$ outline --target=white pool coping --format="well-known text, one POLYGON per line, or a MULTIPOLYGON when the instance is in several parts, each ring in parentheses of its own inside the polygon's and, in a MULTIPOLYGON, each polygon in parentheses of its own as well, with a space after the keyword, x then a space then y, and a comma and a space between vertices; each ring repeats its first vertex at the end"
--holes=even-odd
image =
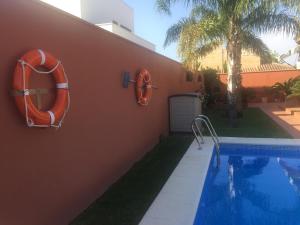
MULTIPOLYGON (((204 184, 214 146, 212 139, 205 136, 205 142, 200 150, 195 139, 171 175, 154 201, 144 216, 139 225, 193 225, 204 184)), ((277 145, 300 145, 300 139, 284 139, 262 138, 242 138, 220 137, 220 143, 258 144, 277 145)))

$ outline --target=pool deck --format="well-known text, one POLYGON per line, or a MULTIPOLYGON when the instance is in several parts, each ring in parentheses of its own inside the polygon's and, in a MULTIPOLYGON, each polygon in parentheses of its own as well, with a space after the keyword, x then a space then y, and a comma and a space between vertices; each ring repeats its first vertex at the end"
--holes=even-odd
MULTIPOLYGON (((205 143, 200 150, 195 140, 193 142, 168 180, 144 216, 139 225, 193 225, 205 180, 214 146, 213 142, 210 137, 205 137, 205 143)), ((240 138, 220 137, 220 143, 258 144, 287 145, 300 145, 300 139, 281 139, 259 138, 240 138)))

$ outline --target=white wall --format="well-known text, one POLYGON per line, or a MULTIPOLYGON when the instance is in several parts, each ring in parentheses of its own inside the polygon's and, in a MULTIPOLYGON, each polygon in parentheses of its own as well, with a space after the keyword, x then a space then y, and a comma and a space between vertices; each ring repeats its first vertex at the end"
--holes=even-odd
MULTIPOLYGON (((76 16, 81 17, 81 0, 40 0, 42 1, 58 8, 76 16)), ((86 0, 82 0, 84 1, 86 0)))
POLYGON ((93 24, 107 23, 111 23, 112 21, 116 21, 119 25, 123 25, 133 31, 134 31, 134 13, 132 8, 131 8, 125 3, 121 0, 81 0, 81 8, 82 6, 81 12, 82 18, 93 24))
POLYGON ((150 42, 145 40, 131 32, 128 31, 124 29, 118 25, 111 23, 106 23, 102 24, 96 24, 100 27, 111 32, 120 36, 128 40, 144 47, 149 49, 153 51, 155 51, 155 45, 150 42))
POLYGON ((81 18, 93 24, 96 24, 101 27, 120 36, 138 44, 151 50, 155 51, 155 45, 141 38, 134 34, 134 10, 121 0, 40 0, 81 18), (132 31, 132 33, 121 27, 124 26, 132 31), (117 25, 113 23, 113 21, 117 22, 117 25))

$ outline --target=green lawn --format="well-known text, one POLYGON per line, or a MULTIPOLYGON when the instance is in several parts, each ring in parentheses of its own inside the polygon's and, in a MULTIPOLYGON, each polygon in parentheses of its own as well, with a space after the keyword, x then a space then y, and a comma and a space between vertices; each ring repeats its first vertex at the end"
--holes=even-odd
POLYGON ((270 138, 293 138, 286 132, 269 117, 262 111, 258 108, 249 108, 243 111, 243 118, 238 120, 238 125, 236 128, 232 128, 229 126, 228 119, 223 115, 225 114, 222 110, 214 111, 210 110, 205 113, 209 117, 219 136, 240 137, 247 137, 270 138))
MULTIPOLYGON (((104 195, 97 200, 77 218, 69 225, 138 225, 143 216, 178 163, 186 151, 193 139, 191 135, 181 136, 171 136, 166 138, 159 144, 139 162, 135 164, 133 168, 107 191, 104 195)), ((284 131, 259 109, 254 108, 250 108, 244 111, 244 117, 240 119, 238 128, 228 128, 228 121, 223 115, 222 111, 209 111, 206 113, 209 117, 214 125, 219 136, 261 137, 286 138, 291 137, 284 131)))
POLYGON ((135 164, 133 168, 107 191, 102 197, 97 200, 75 220, 70 225, 137 225, 158 193, 188 148, 193 139, 192 136, 170 136, 161 141, 158 145, 139 162, 135 164))

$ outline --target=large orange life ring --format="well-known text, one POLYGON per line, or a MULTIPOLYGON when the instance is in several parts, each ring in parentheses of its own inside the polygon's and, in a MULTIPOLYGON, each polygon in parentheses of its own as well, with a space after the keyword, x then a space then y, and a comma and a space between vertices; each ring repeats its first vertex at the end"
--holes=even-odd
POLYGON ((13 81, 13 88, 14 92, 20 94, 15 94, 15 101, 19 110, 23 115, 26 119, 27 125, 30 127, 60 127, 65 116, 69 108, 70 103, 70 99, 68 85, 68 81, 64 71, 64 69, 60 61, 50 54, 39 49, 28 51, 20 60, 19 60, 14 72, 13 81), (29 83, 30 77, 33 70, 39 73, 51 73, 56 83, 56 100, 53 106, 50 110, 46 111, 39 111, 32 101, 30 96, 29 83), (49 70, 51 70, 47 72, 39 71, 36 68, 40 66, 49 70))
POLYGON ((142 106, 146 106, 148 105, 152 95, 152 82, 150 73, 145 69, 142 69, 138 75, 137 74, 136 85, 136 92, 137 100, 138 104, 142 106))

